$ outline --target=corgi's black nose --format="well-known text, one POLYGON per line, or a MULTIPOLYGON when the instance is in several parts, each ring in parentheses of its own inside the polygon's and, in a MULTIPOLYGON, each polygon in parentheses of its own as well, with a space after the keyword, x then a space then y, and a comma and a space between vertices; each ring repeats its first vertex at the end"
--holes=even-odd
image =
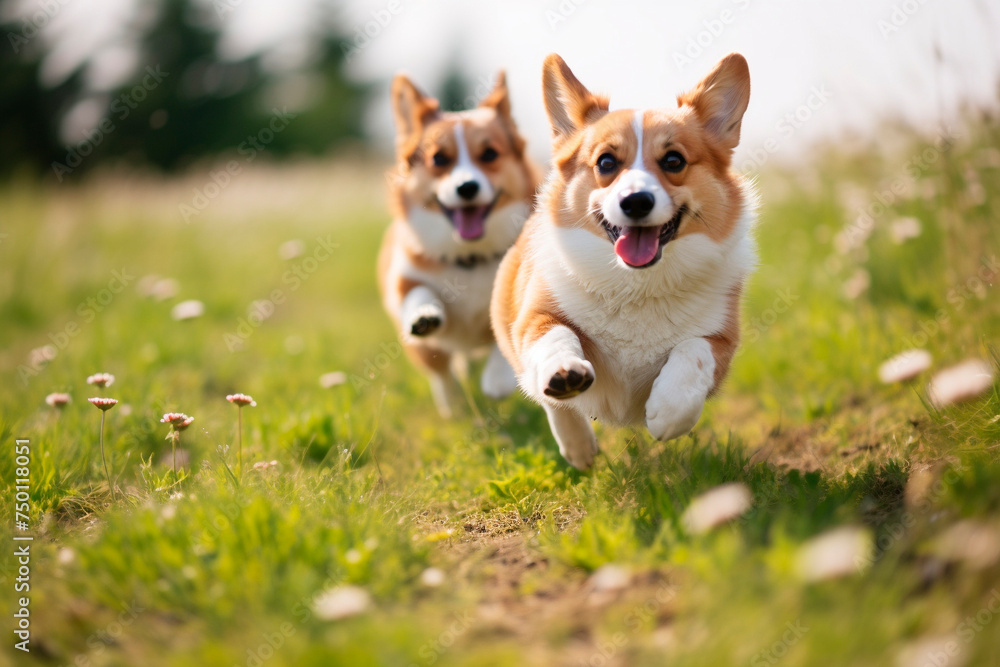
POLYGON ((620 206, 624 214, 629 218, 638 220, 648 215, 655 205, 655 198, 653 194, 645 191, 634 192, 620 199, 620 206))
POLYGON ((457 192, 460 197, 467 200, 473 199, 479 193, 479 184, 475 181, 467 181, 457 187, 457 192))

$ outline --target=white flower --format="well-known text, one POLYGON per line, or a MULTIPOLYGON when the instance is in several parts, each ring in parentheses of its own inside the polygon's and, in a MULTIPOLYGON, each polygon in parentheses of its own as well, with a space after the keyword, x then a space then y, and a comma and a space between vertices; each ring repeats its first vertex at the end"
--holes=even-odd
POLYGON ((618 565, 612 564, 606 564, 597 569, 590 577, 589 582, 595 592, 612 592, 621 590, 627 587, 631 579, 631 576, 628 570, 618 565))
POLYGON ((420 583, 426 587, 431 588, 435 588, 441 586, 445 581, 445 575, 443 571, 434 567, 429 567, 422 572, 420 576, 420 583))
POLYGON ((865 569, 871 562, 871 538, 866 530, 856 527, 842 527, 824 533, 810 540, 801 546, 798 552, 798 571, 803 578, 809 581, 817 581, 841 577, 865 569))
POLYGON ((61 408, 71 401, 71 396, 67 393, 51 393, 46 396, 45 403, 52 407, 61 408))
POLYGON ((878 374, 881 382, 888 384, 906 381, 912 379, 931 367, 932 358, 929 352, 919 349, 911 349, 898 354, 883 363, 879 368, 878 374))
POLYGON ((859 267, 843 285, 843 292, 846 297, 852 300, 856 299, 869 289, 871 283, 870 274, 865 270, 859 267))
POLYGON ((897 667, 928 667, 934 665, 947 665, 947 667, 961 667, 968 662, 969 652, 964 650, 959 636, 955 634, 921 638, 906 644, 898 652, 896 662, 897 667))
POLYGON ((365 589, 355 586, 345 585, 328 589, 317 596, 313 602, 313 609, 318 618, 329 621, 347 618, 361 614, 367 611, 371 605, 371 597, 365 589))
POLYGON ((347 377, 345 373, 340 371, 336 371, 322 374, 319 379, 320 385, 324 388, 330 388, 344 384, 347 380, 347 377))
POLYGON ((971 359, 941 371, 932 378, 928 386, 928 394, 931 401, 938 408, 974 398, 987 391, 993 384, 993 370, 990 364, 982 360, 976 359, 971 359))
POLYGON ((201 301, 195 300, 187 300, 179 303, 174 306, 171 312, 171 317, 177 321, 182 321, 201 317, 204 313, 204 305, 201 301))
POLYGON ((180 284, 176 279, 170 278, 165 278, 156 281, 152 286, 150 290, 150 296, 157 301, 165 301, 176 297, 180 290, 180 284))
POLYGON ((687 530, 693 533, 704 533, 712 528, 739 516, 746 512, 752 504, 752 496, 748 487, 741 483, 729 483, 717 487, 693 499, 691 503, 684 513, 682 520, 687 530))
POLYGON ((985 569, 1000 560, 1000 536, 994 528, 986 523, 969 520, 963 520, 947 529, 935 542, 934 551, 938 556, 947 561, 964 561, 976 569, 985 569))
POLYGON ((292 239, 281 244, 278 250, 279 257, 284 260, 291 260, 301 256, 305 253, 306 247, 305 243, 298 239, 292 239))
POLYGON ((895 244, 901 244, 910 239, 920 236, 922 230, 920 221, 912 217, 905 217, 897 220, 892 223, 890 229, 890 235, 895 244))
POLYGON ((114 382, 115 376, 109 373, 97 373, 89 376, 86 380, 87 384, 94 385, 103 388, 111 386, 114 382))

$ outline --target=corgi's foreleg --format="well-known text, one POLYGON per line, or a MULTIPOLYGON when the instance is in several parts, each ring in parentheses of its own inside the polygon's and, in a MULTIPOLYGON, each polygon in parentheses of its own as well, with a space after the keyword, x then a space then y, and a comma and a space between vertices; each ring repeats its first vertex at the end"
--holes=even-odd
POLYGON ((409 290, 403 299, 400 310, 400 319, 402 326, 404 338, 411 337, 427 337, 443 329, 446 325, 446 318, 444 304, 438 295, 431 289, 424 285, 418 285, 409 290))
POLYGON ((555 324, 528 346, 524 358, 524 371, 520 380, 522 387, 527 393, 540 402, 549 404, 571 398, 585 391, 594 382, 595 374, 593 365, 585 359, 580 339, 570 328, 562 324, 555 324))
POLYGON ((650 434, 656 439, 665 441, 679 437, 687 433, 694 427, 701 415, 706 400, 715 385, 716 360, 710 342, 704 338, 693 338, 680 343, 670 353, 668 360, 653 383, 645 408, 646 423, 650 434))

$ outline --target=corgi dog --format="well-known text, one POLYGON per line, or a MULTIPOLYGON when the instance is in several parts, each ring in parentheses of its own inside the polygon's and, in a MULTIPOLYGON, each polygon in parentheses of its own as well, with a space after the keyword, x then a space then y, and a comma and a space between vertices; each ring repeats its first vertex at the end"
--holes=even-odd
POLYGON ((496 348, 489 320, 490 295, 501 258, 516 240, 530 212, 540 178, 513 119, 505 75, 501 72, 493 90, 472 111, 442 112, 438 101, 422 93, 405 75, 396 75, 390 90, 397 131, 395 171, 390 174, 390 205, 393 219, 384 236, 378 260, 378 279, 383 303, 401 335, 404 348, 413 362, 428 375, 437 409, 443 417, 451 416, 456 385, 453 369, 461 372, 468 357, 481 351, 489 355, 480 381, 485 394, 498 399, 517 389, 513 370, 496 348))
POLYGON ((678 97, 678 109, 609 110, 609 100, 586 89, 557 54, 547 57, 543 71, 544 102, 553 133, 553 169, 540 194, 537 209, 500 266, 490 311, 499 348, 515 369, 521 390, 544 407, 561 454, 575 468, 590 468, 599 449, 590 419, 626 426, 644 425, 655 439, 669 440, 690 432, 698 420, 706 400, 722 383, 738 343, 741 290, 757 259, 752 233, 756 204, 751 186, 731 170, 731 155, 738 142, 750 91, 749 68, 741 54, 729 54, 690 92, 678 97))

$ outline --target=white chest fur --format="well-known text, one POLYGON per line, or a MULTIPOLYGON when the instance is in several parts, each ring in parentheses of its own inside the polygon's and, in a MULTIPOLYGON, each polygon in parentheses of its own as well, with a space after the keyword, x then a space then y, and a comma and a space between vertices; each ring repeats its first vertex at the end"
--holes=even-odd
MULTIPOLYGON (((443 215, 417 208, 411 211, 406 229, 411 236, 406 242, 434 260, 439 260, 444 263, 427 269, 413 263, 402 246, 395 247, 389 273, 391 277, 411 280, 429 288, 441 303, 445 311, 445 326, 432 337, 425 339, 426 343, 453 352, 470 352, 491 342, 489 314, 490 300, 494 281, 502 255, 516 239, 528 212, 528 205, 520 201, 493 212, 487 222, 485 236, 475 241, 461 241, 456 239, 451 225, 443 215)), ((386 298, 386 307, 399 320, 402 303, 400 295, 391 292, 386 298)))
POLYGON ((674 347, 685 340, 712 335, 723 329, 727 318, 731 291, 745 280, 757 260, 750 230, 754 213, 746 211, 730 238, 718 243, 701 234, 689 235, 668 244, 659 263, 647 269, 626 268, 618 261, 608 241, 581 229, 568 229, 545 225, 535 247, 544 249, 548 260, 538 263, 560 310, 597 347, 596 380, 589 390, 571 400, 583 413, 618 424, 634 424, 643 421, 643 407, 654 379, 662 369, 674 347))

